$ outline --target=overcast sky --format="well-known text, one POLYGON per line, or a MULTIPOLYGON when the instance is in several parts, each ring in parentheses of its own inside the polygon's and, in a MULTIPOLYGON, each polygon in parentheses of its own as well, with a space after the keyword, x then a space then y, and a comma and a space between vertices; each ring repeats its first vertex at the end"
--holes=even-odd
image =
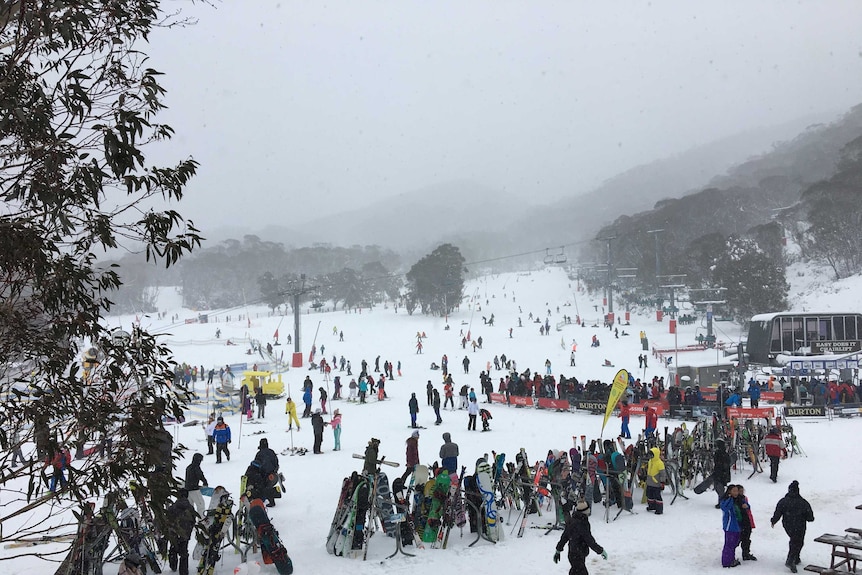
POLYGON ((194 6, 185 11, 199 19, 197 26, 153 34, 149 50, 151 66, 166 73, 168 111, 162 118, 178 131, 168 150, 176 157, 191 155, 203 164, 179 210, 207 228, 229 224, 250 226, 325 215, 441 182, 470 180, 543 203, 586 190, 621 171, 749 128, 776 124, 813 113, 840 112, 862 101, 862 1, 771 1, 574 1, 320 1, 224 0, 214 7, 194 6))

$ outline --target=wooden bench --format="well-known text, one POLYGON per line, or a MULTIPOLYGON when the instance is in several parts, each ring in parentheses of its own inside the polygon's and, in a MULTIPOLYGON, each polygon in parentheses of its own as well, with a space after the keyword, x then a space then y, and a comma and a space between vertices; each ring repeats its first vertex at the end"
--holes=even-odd
MULTIPOLYGON (((858 561, 862 561, 862 553, 855 553, 851 551, 842 551, 837 549, 832 552, 833 556, 853 561, 854 562, 858 561)), ((855 568, 855 562, 854 565, 855 568)))
POLYGON ((852 572, 841 570, 836 570, 829 567, 825 567, 811 564, 804 566, 804 571, 819 573, 823 575, 845 575, 852 572))
POLYGON ((862 536, 862 528, 858 528, 850 527, 845 529, 845 532, 851 533, 862 536))

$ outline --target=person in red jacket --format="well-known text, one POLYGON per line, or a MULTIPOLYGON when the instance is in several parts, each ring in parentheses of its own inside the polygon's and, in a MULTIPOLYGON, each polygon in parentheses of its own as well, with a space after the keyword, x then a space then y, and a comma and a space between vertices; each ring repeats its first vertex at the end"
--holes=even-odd
POLYGON ((781 436, 778 428, 773 427, 763 439, 766 454, 770 460, 770 479, 776 484, 780 460, 782 457, 786 457, 787 452, 785 444, 781 436))
POLYGON ((71 462, 71 455, 68 449, 64 448, 57 448, 54 452, 53 456, 48 458, 45 462, 45 466, 51 466, 53 469, 53 474, 50 480, 49 489, 52 492, 56 492, 58 481, 61 489, 67 488, 67 480, 65 476, 65 471, 71 462))
POLYGON ((653 407, 645 407, 644 409, 646 412, 645 433, 646 439, 653 438, 658 426, 658 417, 657 410, 653 407))
POLYGON ((629 428, 630 414, 630 407, 627 400, 623 400, 619 405, 619 416, 621 419, 621 429, 620 436, 626 439, 631 439, 631 436, 629 428))

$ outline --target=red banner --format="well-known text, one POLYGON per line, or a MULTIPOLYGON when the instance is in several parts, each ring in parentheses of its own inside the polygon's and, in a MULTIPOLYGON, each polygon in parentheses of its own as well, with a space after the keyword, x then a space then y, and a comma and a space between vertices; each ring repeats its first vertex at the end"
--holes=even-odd
POLYGON ((763 408, 727 408, 727 416, 731 419, 775 419, 775 411, 773 407, 765 407, 763 408))
POLYGON ((783 403, 783 392, 770 392, 766 391, 761 393, 760 399, 763 401, 773 403, 783 403))
POLYGON ((669 404, 663 401, 651 400, 629 404, 630 409, 630 413, 632 416, 637 415, 645 415, 645 407, 649 407, 655 409, 658 415, 664 415, 669 409, 669 404))
POLYGON ((490 395, 492 403, 506 403, 505 395, 501 393, 491 393, 491 395, 490 395))
POLYGON ((514 405, 519 405, 531 407, 535 404, 534 403, 532 397, 528 397, 520 396, 510 395, 509 404, 514 405))
POLYGON ((569 410, 570 405, 568 401, 566 400, 547 398, 539 398, 537 402, 539 408, 544 409, 569 410))

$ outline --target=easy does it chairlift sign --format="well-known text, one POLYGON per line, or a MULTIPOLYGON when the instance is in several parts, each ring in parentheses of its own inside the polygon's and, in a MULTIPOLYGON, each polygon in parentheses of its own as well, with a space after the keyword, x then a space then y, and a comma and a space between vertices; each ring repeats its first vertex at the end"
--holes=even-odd
POLYGON ((846 340, 842 341, 816 341, 811 343, 812 354, 817 355, 833 355, 857 352, 862 348, 862 342, 859 340, 846 340))

